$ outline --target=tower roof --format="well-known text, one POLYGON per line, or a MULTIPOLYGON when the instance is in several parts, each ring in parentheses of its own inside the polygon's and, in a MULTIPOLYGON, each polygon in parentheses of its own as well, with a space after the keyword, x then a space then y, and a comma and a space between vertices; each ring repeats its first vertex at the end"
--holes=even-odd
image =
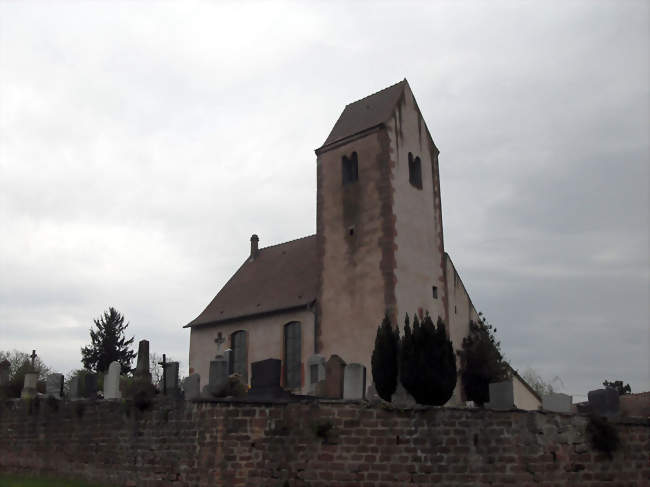
POLYGON ((344 109, 326 140, 320 149, 341 140, 349 137, 386 122, 390 118, 397 103, 402 95, 404 88, 408 83, 406 79, 373 94, 347 105, 344 109))

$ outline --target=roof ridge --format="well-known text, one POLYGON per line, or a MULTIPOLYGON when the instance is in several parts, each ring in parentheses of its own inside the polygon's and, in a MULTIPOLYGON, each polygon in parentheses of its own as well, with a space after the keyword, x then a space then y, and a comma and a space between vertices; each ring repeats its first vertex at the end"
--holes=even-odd
POLYGON ((362 101, 374 96, 380 93, 393 88, 400 84, 404 83, 408 83, 407 79, 405 77, 404 79, 394 84, 377 91, 360 99, 350 103, 345 106, 347 107, 356 103, 362 102, 362 101))
POLYGON ((316 234, 312 234, 305 236, 296 238, 288 241, 275 244, 265 247, 260 248, 259 251, 264 250, 282 245, 288 244, 294 242, 316 236, 316 234))

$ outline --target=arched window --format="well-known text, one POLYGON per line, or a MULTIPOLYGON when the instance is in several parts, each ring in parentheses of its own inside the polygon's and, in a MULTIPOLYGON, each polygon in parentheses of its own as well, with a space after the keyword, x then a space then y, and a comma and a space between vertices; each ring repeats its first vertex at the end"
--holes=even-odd
POLYGON ((421 161, 419 157, 413 157, 412 153, 408 152, 409 174, 409 181, 411 185, 419 189, 423 189, 422 188, 421 161))
POLYGON ((342 158, 342 181, 343 185, 348 185, 346 184, 352 183, 358 180, 358 157, 356 152, 353 152, 350 157, 344 156, 342 158))
POLYGON ((292 322, 285 325, 284 330, 284 384, 287 389, 299 389, 301 385, 301 325, 299 322, 292 322))
POLYGON ((247 339, 247 332, 242 330, 234 332, 231 336, 231 347, 232 351, 231 360, 231 371, 240 375, 244 384, 248 383, 247 339))

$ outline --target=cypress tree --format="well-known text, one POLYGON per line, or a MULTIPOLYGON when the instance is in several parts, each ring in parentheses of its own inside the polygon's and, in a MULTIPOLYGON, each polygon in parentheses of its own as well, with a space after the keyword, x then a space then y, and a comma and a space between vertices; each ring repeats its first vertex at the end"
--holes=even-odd
POLYGON ((399 332, 391 323, 387 313, 381 324, 378 328, 371 360, 373 379, 376 390, 379 396, 384 400, 389 401, 397 386, 398 370, 399 336, 399 332))
POLYGON ((402 350, 401 364, 403 365, 401 379, 405 388, 415 399, 419 404, 434 405, 443 405, 451 398, 456 384, 457 372, 455 358, 452 344, 447 335, 444 324, 439 317, 436 327, 427 312, 427 314, 420 325, 416 315, 414 319, 413 332, 409 334, 408 344, 406 328, 402 350))
POLYGON ((104 312, 102 317, 93 321, 97 330, 90 329, 91 342, 89 346, 82 347, 81 352, 84 369, 100 372, 106 372, 111 362, 118 361, 121 365, 121 372, 125 374, 131 371, 131 363, 136 354, 128 347, 134 342, 134 336, 127 340, 125 334, 126 329, 130 323, 124 323, 124 316, 111 306, 108 311, 104 312))

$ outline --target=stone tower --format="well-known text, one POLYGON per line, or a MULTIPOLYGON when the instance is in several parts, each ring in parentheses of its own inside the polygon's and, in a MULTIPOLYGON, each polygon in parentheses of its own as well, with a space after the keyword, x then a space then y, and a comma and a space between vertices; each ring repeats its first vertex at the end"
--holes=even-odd
POLYGON ((349 362, 359 362, 369 367, 377 328, 385 312, 402 327, 405 313, 429 312, 434 320, 439 316, 449 324, 438 163, 438 152, 408 84, 406 80, 346 106, 323 146, 317 149, 317 242, 320 279, 317 304, 316 350, 323 355, 338 354, 349 362))

